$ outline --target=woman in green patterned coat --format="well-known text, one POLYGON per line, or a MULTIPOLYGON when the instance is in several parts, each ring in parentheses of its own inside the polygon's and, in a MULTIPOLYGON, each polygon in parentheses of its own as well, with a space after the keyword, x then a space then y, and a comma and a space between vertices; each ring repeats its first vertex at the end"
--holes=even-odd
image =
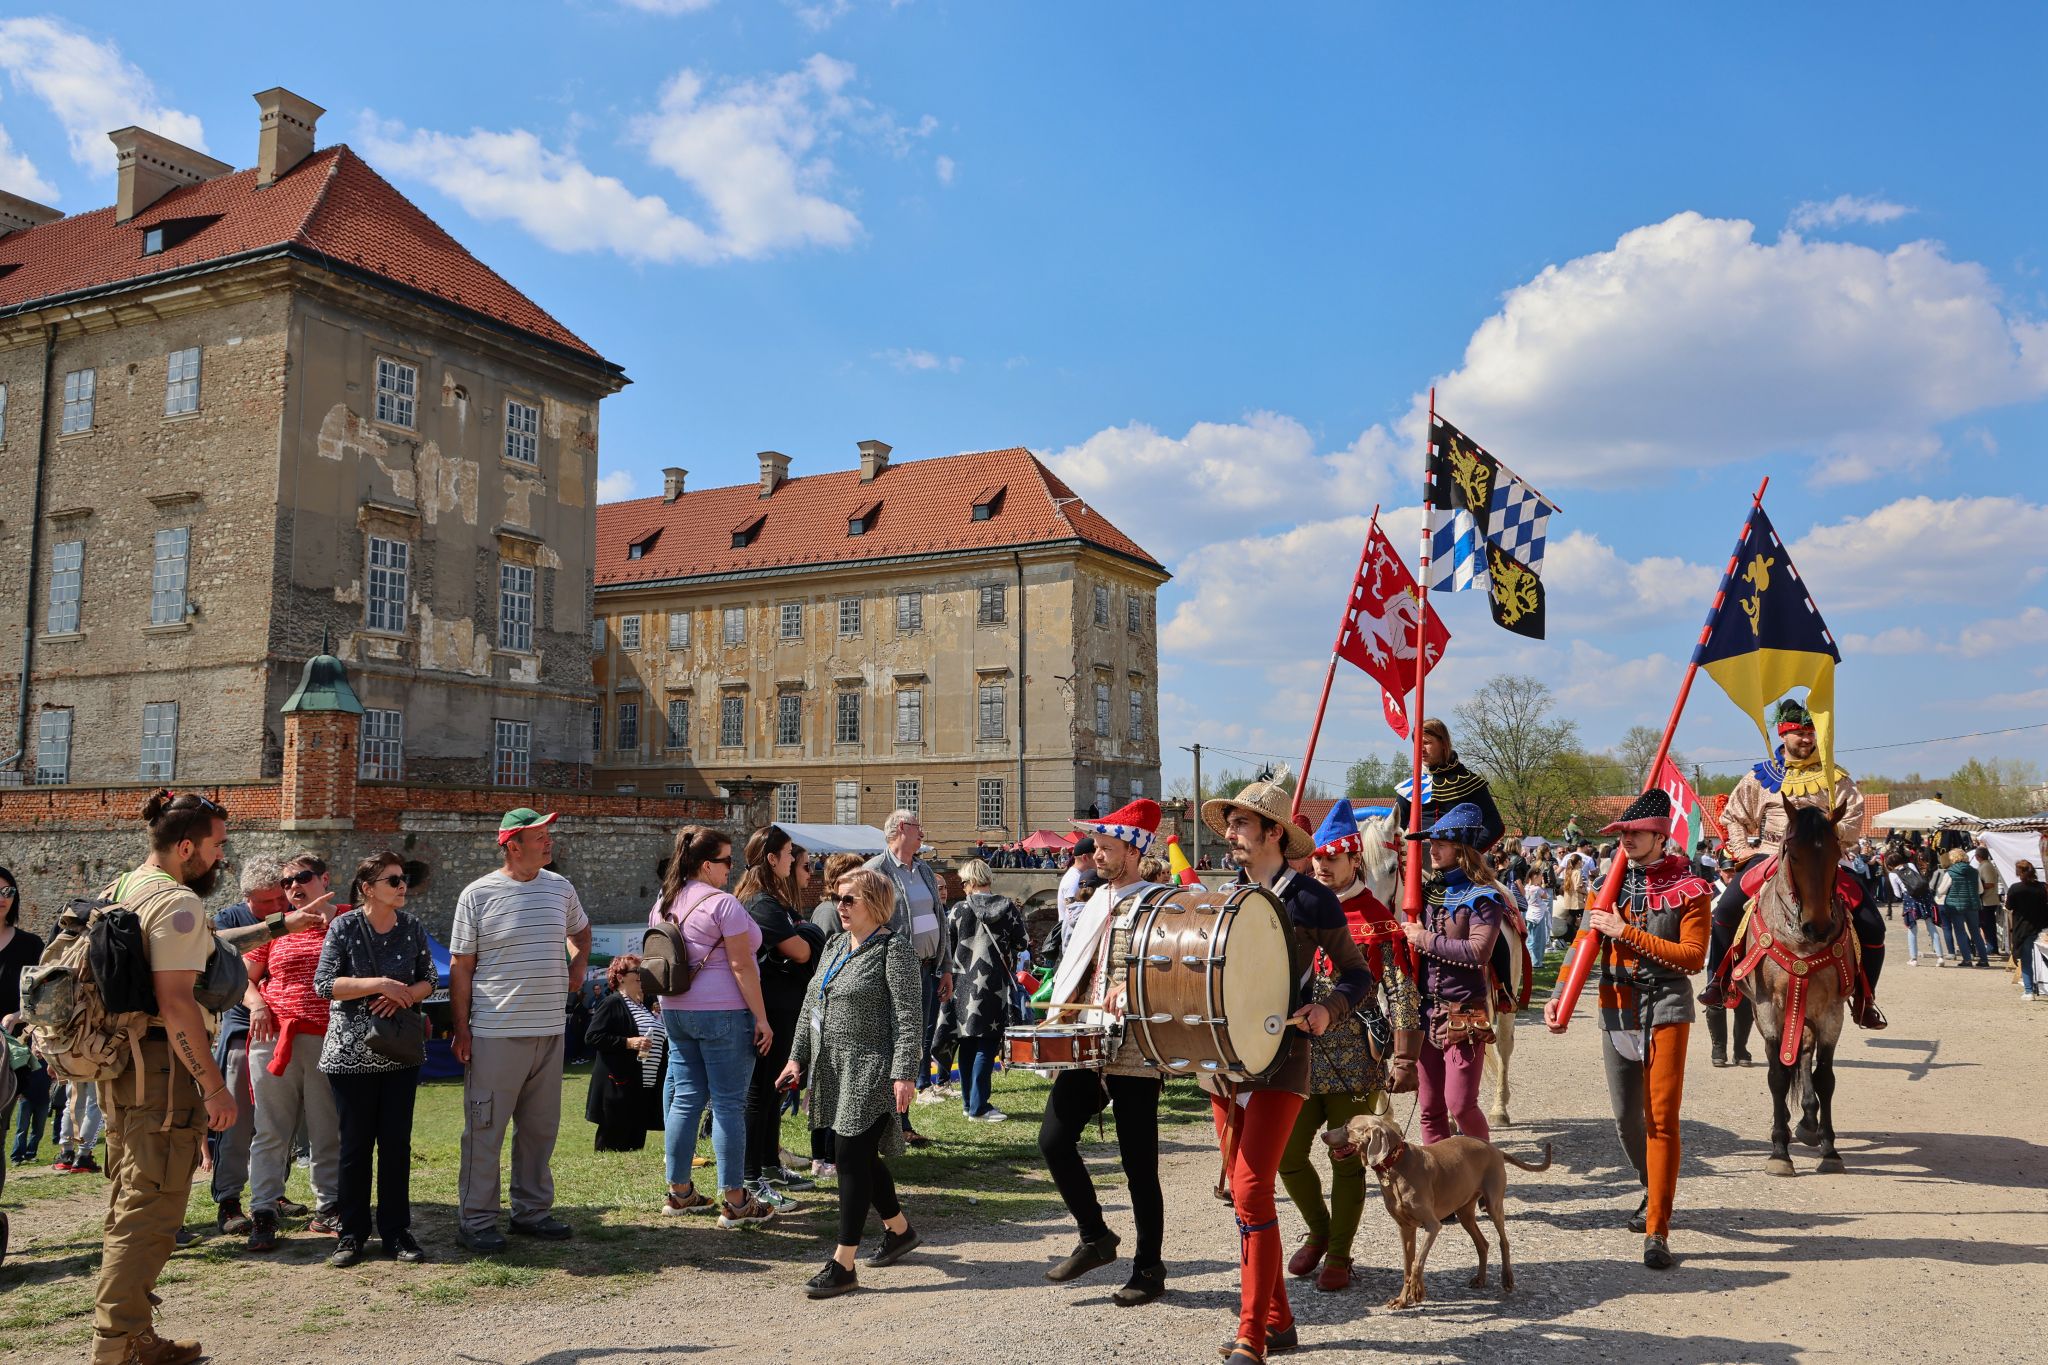
POLYGON ((921 1052, 923 1005, 918 963, 910 938, 888 927, 894 908, 894 889, 882 874, 861 868, 841 876, 834 891, 845 930, 828 941, 808 988, 790 1060, 777 1081, 787 1090, 808 1083, 811 1127, 834 1132, 838 1170, 839 1226, 834 1255, 806 1285, 807 1296, 818 1300, 843 1294, 858 1286, 854 1265, 870 1205, 884 1223, 882 1247, 865 1262, 872 1269, 894 1264, 920 1243, 902 1210, 884 1156, 901 1156, 905 1144, 897 1116, 909 1108, 921 1052))

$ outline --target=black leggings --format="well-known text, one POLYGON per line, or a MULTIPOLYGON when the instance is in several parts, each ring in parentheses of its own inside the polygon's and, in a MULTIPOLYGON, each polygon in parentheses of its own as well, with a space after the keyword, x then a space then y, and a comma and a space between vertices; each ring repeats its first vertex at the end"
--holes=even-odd
MULTIPOLYGON (((1741 890, 1741 878, 1766 855, 1758 854, 1745 862, 1736 877, 1720 895, 1713 908, 1712 936, 1708 957, 1709 976, 1719 976, 1735 965, 1726 959, 1748 899, 1741 890)), ((1884 920, 1873 900, 1867 897, 1851 912, 1861 944, 1861 964, 1873 995, 1882 969, 1885 947, 1884 920)))
POLYGON ((746 1136, 742 1177, 749 1182, 758 1180, 765 1170, 780 1167, 781 1093, 776 1088, 776 1079, 789 1059, 799 1015, 771 1013, 769 1021, 774 1036, 768 1053, 757 1055, 751 1080, 746 1115, 746 1136))
POLYGON ((902 1212, 893 1178, 880 1154, 880 1144, 896 1118, 893 1113, 881 1116, 867 1130, 855 1135, 837 1134, 836 1143, 838 1174, 838 1246, 856 1246, 860 1243, 870 1206, 885 1223, 902 1212))
POLYGON ((1110 1232, 1078 1145, 1090 1119, 1112 1106, 1120 1162, 1127 1182, 1137 1234, 1134 1267, 1141 1270, 1162 1267, 1164 1203, 1159 1176, 1159 1105, 1162 1083, 1159 1079, 1070 1070, 1057 1074, 1045 1104, 1038 1143, 1049 1172, 1084 1241, 1097 1241, 1110 1232))
POLYGON ((409 1181, 412 1168, 412 1126, 420 1072, 418 1067, 385 1072, 327 1075, 339 1120, 338 1205, 342 1223, 342 1235, 366 1244, 372 1227, 372 1166, 375 1155, 375 1229, 387 1242, 410 1229, 409 1181))

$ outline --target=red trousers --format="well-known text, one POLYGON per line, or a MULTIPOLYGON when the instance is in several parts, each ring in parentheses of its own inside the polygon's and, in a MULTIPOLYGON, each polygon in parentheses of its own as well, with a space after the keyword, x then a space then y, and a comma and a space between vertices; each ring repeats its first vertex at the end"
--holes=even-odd
MULTIPOLYGON (((1303 1096, 1281 1091, 1256 1091, 1237 1114, 1238 1146, 1228 1171, 1231 1199, 1241 1235, 1241 1308, 1236 1339, 1255 1343, 1263 1354, 1266 1331, 1285 1331, 1294 1321, 1284 1286, 1282 1243, 1277 1221, 1276 1184, 1278 1167, 1303 1103, 1303 1096)), ((1221 1148, 1227 1152, 1233 1104, 1212 1093, 1212 1111, 1221 1148)))

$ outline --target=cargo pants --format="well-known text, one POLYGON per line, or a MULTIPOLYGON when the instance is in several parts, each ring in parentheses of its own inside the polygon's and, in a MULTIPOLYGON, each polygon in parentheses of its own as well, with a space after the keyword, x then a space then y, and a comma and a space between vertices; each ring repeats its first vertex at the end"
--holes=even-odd
POLYGON ((195 1078, 173 1059, 169 1044, 159 1036, 150 1036, 141 1045, 142 1096, 137 1100, 134 1071, 99 1085, 99 1100, 106 1121, 107 1157, 105 1172, 110 1184, 103 1253, 95 1293, 93 1362, 119 1362, 126 1353, 130 1337, 152 1329, 151 1293, 175 1246, 206 1133, 205 1112, 195 1078))

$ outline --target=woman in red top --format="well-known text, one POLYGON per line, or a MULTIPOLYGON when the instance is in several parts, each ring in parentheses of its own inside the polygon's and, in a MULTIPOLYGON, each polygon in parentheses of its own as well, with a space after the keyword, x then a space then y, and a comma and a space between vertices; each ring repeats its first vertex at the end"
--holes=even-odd
POLYGON ((329 1016, 329 1001, 317 993, 314 983, 328 923, 350 907, 333 905, 326 863, 312 852, 301 852, 285 864, 281 884, 294 909, 319 913, 321 926, 262 943, 245 954, 250 980, 245 1000, 250 1012, 249 1066, 255 1123, 250 1152, 252 1226, 245 1249, 256 1252, 275 1250, 279 1237, 279 1203, 284 1197, 294 1135, 303 1122, 308 1139, 315 1212, 307 1231, 339 1236, 339 1124, 332 1089, 318 1065, 329 1016))

